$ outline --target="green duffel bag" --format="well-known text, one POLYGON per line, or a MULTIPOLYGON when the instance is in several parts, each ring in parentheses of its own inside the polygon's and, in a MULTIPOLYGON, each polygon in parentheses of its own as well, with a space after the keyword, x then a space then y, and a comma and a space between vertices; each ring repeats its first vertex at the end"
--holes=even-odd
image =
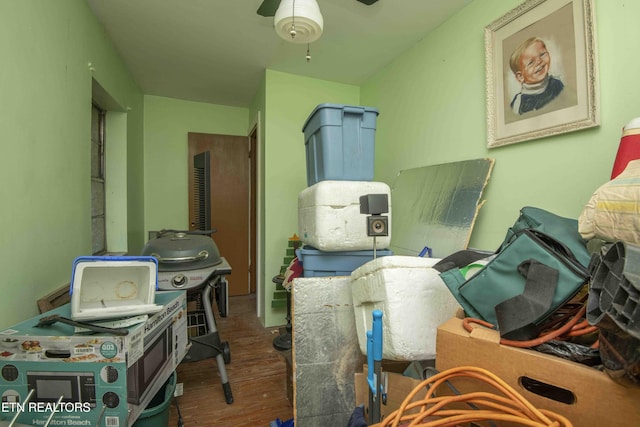
POLYGON ((484 255, 465 250, 446 258, 433 267, 441 271, 440 276, 463 308, 468 316, 475 317, 496 325, 502 337, 514 340, 528 340, 539 336, 539 325, 560 307, 573 298, 589 279, 588 264, 590 258, 585 244, 577 230, 577 221, 563 218, 537 208, 524 208, 517 222, 510 228, 502 245, 474 275, 467 277, 468 264, 475 266, 475 261, 484 255), (544 218, 544 221, 532 221, 531 212, 537 219, 544 218))
POLYGON ((578 220, 559 216, 543 209, 534 207, 527 206, 522 208, 518 218, 512 227, 508 229, 506 236, 501 246, 502 247, 508 244, 522 231, 527 229, 540 231, 560 243, 570 252, 572 257, 585 267, 588 267, 591 258, 586 246, 586 242, 578 232, 578 220))

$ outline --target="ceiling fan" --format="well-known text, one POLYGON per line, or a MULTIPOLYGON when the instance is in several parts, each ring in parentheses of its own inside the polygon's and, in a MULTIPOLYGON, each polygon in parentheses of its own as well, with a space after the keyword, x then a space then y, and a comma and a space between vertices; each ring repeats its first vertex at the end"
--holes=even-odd
MULTIPOLYGON (((264 0, 259 7, 256 14, 266 17, 271 17, 275 16, 275 14, 280 4, 281 0, 264 0)), ((377 2, 379 0, 356 0, 366 5, 371 5, 377 2)))

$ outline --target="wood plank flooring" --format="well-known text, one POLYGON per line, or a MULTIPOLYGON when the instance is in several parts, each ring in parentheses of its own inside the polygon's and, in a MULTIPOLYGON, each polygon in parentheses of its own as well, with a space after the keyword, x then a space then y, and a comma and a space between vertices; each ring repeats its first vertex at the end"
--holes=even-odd
MULTIPOLYGON (((283 422, 293 418, 293 407, 287 398, 285 354, 274 349, 272 342, 279 332, 277 328, 264 328, 256 316, 256 294, 229 297, 229 314, 222 319, 214 309, 221 341, 229 343, 231 357, 230 363, 225 365, 234 399, 232 404, 226 404, 216 362, 214 358, 180 364, 177 369, 177 383, 183 383, 184 394, 177 398, 180 413, 185 427, 231 426, 236 427, 269 427, 270 422, 278 418, 283 422)), ((175 404, 170 405, 169 427, 178 426, 178 414, 175 404)))

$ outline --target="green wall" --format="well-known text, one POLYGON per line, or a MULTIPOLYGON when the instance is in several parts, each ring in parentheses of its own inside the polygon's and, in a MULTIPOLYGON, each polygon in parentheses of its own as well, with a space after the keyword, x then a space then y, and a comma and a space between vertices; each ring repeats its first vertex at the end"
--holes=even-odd
POLYGON ((371 79, 361 89, 362 104, 376 106, 380 111, 376 139, 376 179, 392 184, 398 171, 409 168, 475 158, 492 157, 496 162, 485 196, 486 203, 481 209, 469 246, 491 250, 496 249, 521 208, 526 205, 542 207, 562 215, 577 218, 594 190, 609 179, 622 128, 631 119, 640 115, 640 99, 637 88, 638 56, 633 54, 640 38, 640 26, 636 25, 640 12, 640 3, 617 0, 595 1, 601 101, 601 127, 490 149, 486 149, 485 64, 484 27, 520 3, 519 0, 475 0, 371 79))
POLYGON ((248 118, 249 110, 245 108, 231 107, 145 95, 144 144, 145 218, 145 231, 170 228, 175 229, 188 229, 188 132, 234 135, 248 135, 249 122, 248 118))
MULTIPOLYGON (((36 300, 70 281, 72 263, 75 257, 91 253, 90 184, 90 135, 92 76, 123 109, 130 108, 125 131, 128 160, 126 167, 128 199, 135 194, 137 201, 143 198, 141 175, 137 171, 142 169, 142 95, 97 21, 84 1, 72 0, 43 1, 41 0, 0 1, 0 51, 4 57, 0 69, 0 217, 0 267, 3 279, 0 288, 3 296, 0 300, 0 326, 7 326, 37 314, 36 300)), ((130 237, 135 237, 143 222, 141 204, 130 203, 125 206, 130 237)))
POLYGON ((265 269, 263 278, 265 287, 265 307, 263 323, 267 326, 283 324, 286 313, 280 309, 271 310, 270 303, 276 285, 272 283, 272 277, 278 274, 284 258, 288 239, 293 233, 297 233, 297 196, 307 186, 306 177, 306 159, 304 139, 302 128, 309 115, 318 104, 327 103, 360 105, 360 87, 297 76, 268 69, 266 73, 265 140, 265 161, 264 180, 265 194, 264 219, 266 226, 264 230, 265 252, 265 269))

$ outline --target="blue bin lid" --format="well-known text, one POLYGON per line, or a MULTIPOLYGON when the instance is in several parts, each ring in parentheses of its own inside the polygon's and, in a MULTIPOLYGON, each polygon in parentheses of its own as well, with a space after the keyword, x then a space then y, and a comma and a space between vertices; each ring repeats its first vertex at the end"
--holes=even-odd
POLYGON ((359 106, 355 106, 340 104, 324 103, 316 106, 306 120, 302 128, 303 133, 306 128, 309 122, 319 110, 327 108, 340 110, 344 110, 348 112, 357 113, 366 113, 364 112, 374 113, 379 116, 379 110, 373 107, 359 106))

